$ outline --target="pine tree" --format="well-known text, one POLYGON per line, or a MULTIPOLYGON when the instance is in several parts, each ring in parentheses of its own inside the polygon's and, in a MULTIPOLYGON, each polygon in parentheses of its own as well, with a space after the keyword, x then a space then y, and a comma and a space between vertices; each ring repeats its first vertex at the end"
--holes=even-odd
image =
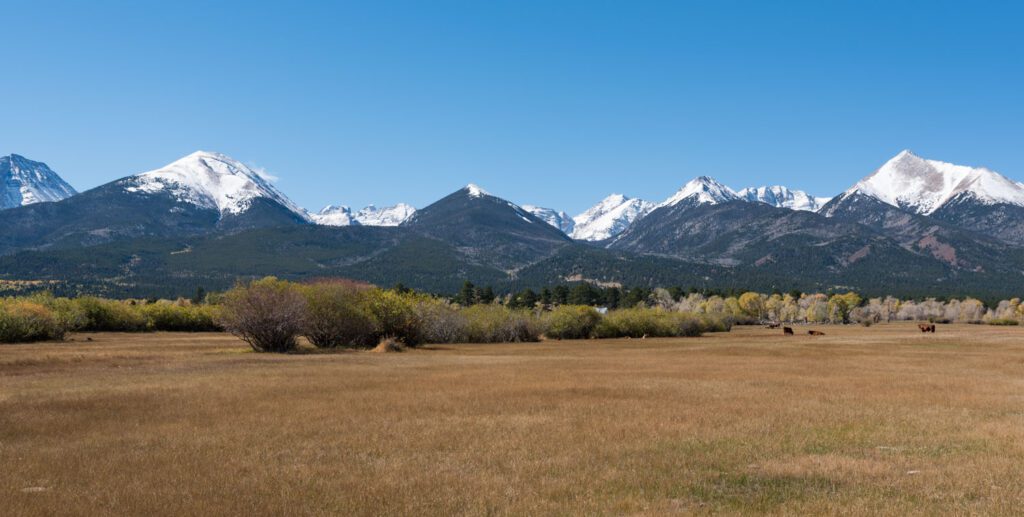
POLYGON ((495 298, 495 294, 491 286, 488 285, 479 291, 478 298, 478 302, 482 304, 491 304, 495 298))
POLYGON ((541 291, 540 296, 540 303, 544 306, 548 306, 552 304, 552 292, 548 287, 544 287, 541 291))
POLYGON ((457 297, 457 302, 464 306, 468 306, 473 305, 476 301, 476 294, 474 285, 470 281, 466 280, 463 285, 457 297))
POLYGON ((559 285, 555 287, 553 292, 554 296, 554 300, 557 304, 562 305, 568 304, 569 296, 569 290, 567 286, 563 285, 559 285))
POLYGON ((610 287, 605 291, 604 296, 604 300, 605 306, 611 309, 615 309, 619 306, 621 298, 621 292, 619 288, 615 287, 610 287))

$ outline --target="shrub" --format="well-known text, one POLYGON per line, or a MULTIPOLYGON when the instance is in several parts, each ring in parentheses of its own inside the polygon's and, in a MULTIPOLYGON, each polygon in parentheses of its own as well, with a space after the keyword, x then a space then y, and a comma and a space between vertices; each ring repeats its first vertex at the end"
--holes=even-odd
POLYGON ((465 340, 471 342, 487 343, 510 342, 527 342, 538 341, 541 333, 541 325, 537 318, 527 310, 515 310, 499 305, 476 305, 462 310, 466 320, 465 340))
POLYGON ((374 315, 368 307, 368 294, 369 286, 352 282, 333 281, 335 282, 321 282, 301 287, 308 307, 303 334, 311 343, 320 348, 338 347, 350 345, 368 347, 374 344, 378 325, 374 315))
POLYGON ((675 312, 657 308, 632 308, 611 311, 599 322, 594 330, 596 336, 602 338, 631 337, 688 337, 697 336, 706 331, 726 331, 732 326, 732 320, 721 315, 694 315, 689 313, 675 312))
POLYGON ((84 328, 88 322, 88 316, 76 300, 65 298, 56 298, 50 292, 35 294, 26 299, 31 302, 37 303, 44 306, 50 310, 60 326, 67 332, 77 331, 84 328))
POLYGON ((124 301, 108 300, 92 297, 83 297, 75 300, 85 319, 85 323, 81 329, 88 331, 125 331, 130 332, 147 330, 147 320, 140 310, 138 304, 133 301, 124 301))
POLYGON ((1021 323, 1017 320, 1009 318, 996 318, 988 321, 988 325, 1007 326, 1016 326, 1021 323))
POLYGON ((25 300, 15 300, 9 299, 0 302, 0 342, 7 343, 28 342, 44 340, 63 339, 66 331, 52 311, 43 305, 25 300))
POLYGON ((415 310, 418 318, 421 323, 424 341, 431 343, 451 343, 467 341, 466 334, 467 318, 458 308, 443 300, 433 299, 421 299, 415 305, 415 310))
POLYGON ((398 339, 408 346, 415 346, 425 341, 422 323, 415 308, 416 304, 423 297, 410 293, 403 293, 387 290, 374 289, 368 292, 367 307, 377 323, 375 339, 389 337, 398 339))
POLYGON ((590 337, 594 329, 601 320, 601 316, 592 306, 564 305, 555 308, 551 312, 546 314, 544 319, 545 327, 545 335, 550 338, 559 339, 582 339, 590 337))
POLYGON ((224 296, 220 319, 221 325, 228 331, 246 341, 254 350, 262 352, 285 352, 293 350, 297 345, 296 337, 304 330, 307 305, 306 299, 295 285, 272 277, 267 278, 235 287, 224 296))
POLYGON ((702 327, 703 332, 729 332, 734 323, 732 318, 724 314, 711 313, 713 314, 702 314, 698 316, 702 327))
POLYGON ((180 300, 176 302, 161 300, 154 303, 140 306, 140 312, 146 320, 146 330, 200 332, 207 331, 216 331, 221 329, 217 322, 217 307, 208 305, 195 305, 186 300, 180 300))

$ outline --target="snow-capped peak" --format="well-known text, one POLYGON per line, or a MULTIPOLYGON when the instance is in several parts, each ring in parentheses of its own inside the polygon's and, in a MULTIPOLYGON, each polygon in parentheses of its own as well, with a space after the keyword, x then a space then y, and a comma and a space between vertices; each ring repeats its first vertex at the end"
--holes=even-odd
POLYGON ((553 209, 524 204, 520 207, 543 221, 569 235, 573 232, 575 224, 573 219, 564 211, 557 211, 553 209))
POLYGON ((471 183, 464 188, 468 193, 471 197, 476 197, 491 196, 491 194, 482 188, 475 184, 471 183))
POLYGON ((37 203, 58 201, 76 194, 76 191, 44 163, 32 161, 16 154, 0 157, 0 210, 37 203))
POLYGON ((716 204, 740 199, 736 192, 714 179, 707 176, 701 176, 690 181, 672 196, 657 206, 660 207, 673 206, 684 200, 691 199, 695 200, 699 204, 716 204))
POLYGON ((347 226, 352 225, 375 226, 397 226, 409 218, 415 213, 416 209, 408 204, 400 203, 393 206, 378 208, 373 205, 369 205, 353 214, 350 207, 342 205, 329 205, 316 214, 312 214, 311 218, 318 224, 332 226, 347 226))
POLYGON ((873 197, 888 204, 926 215, 933 213, 954 197, 968 196, 977 201, 986 204, 1004 203, 1024 206, 1024 185, 986 168, 976 168, 921 158, 908 150, 904 150, 842 194, 844 198, 856 193, 873 197))
POLYGON ((794 210, 817 211, 832 198, 825 197, 814 197, 803 191, 790 189, 784 186, 776 185, 774 186, 766 186, 745 188, 737 192, 739 196, 747 201, 764 203, 777 207, 788 208, 794 210))
POLYGON ((397 226, 411 217, 415 214, 416 210, 413 206, 403 203, 399 203, 392 206, 378 208, 371 204, 358 211, 355 215, 355 220, 361 224, 367 226, 397 226))
POLYGON ((621 194, 612 194, 581 214, 573 218, 575 227, 570 235, 575 239, 593 241, 603 240, 619 234, 635 221, 649 213, 656 205, 644 200, 628 197, 621 194))
POLYGON ((199 207, 218 210, 223 214, 239 214, 249 209, 256 198, 268 198, 280 204, 300 216, 308 219, 308 214, 274 187, 263 174, 230 157, 217 153, 198 151, 161 168, 124 179, 125 191, 148 193, 167 192, 180 201, 189 203, 199 207))
POLYGON ((328 205, 322 209, 317 213, 310 215, 311 219, 317 224, 329 226, 348 226, 355 223, 350 207, 343 205, 328 205))

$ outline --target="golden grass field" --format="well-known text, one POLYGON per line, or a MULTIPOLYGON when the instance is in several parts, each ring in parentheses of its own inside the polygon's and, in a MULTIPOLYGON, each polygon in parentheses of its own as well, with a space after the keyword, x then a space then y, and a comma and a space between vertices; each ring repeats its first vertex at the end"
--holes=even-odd
POLYGON ((435 346, 398 354, 355 352, 283 355, 255 354, 232 336, 213 334, 111 334, 77 335, 75 342, 0 346, 0 515, 109 514, 149 515, 590 514, 756 513, 795 514, 1020 514, 1024 505, 1024 328, 940 325, 937 334, 922 335, 911 323, 870 327, 822 327, 828 336, 783 338, 780 331, 744 327, 702 338, 547 342, 532 344, 435 346))

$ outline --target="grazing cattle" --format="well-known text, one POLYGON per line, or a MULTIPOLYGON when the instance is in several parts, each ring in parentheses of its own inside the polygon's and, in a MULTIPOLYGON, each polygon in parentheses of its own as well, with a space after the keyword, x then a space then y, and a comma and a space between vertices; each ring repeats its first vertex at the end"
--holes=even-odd
POLYGON ((934 333, 936 328, 935 324, 930 324, 920 323, 918 326, 922 333, 927 333, 929 332, 934 333))
POLYGON ((794 332, 792 328, 788 327, 783 327, 784 335, 790 336, 794 335, 794 332))
POLYGON ((809 330, 808 333, 809 335, 814 336, 823 336, 826 334, 825 333, 820 331, 814 330, 809 330))
POLYGON ((778 323, 771 323, 767 324, 766 328, 772 329, 776 329, 780 327, 780 324, 778 323))

